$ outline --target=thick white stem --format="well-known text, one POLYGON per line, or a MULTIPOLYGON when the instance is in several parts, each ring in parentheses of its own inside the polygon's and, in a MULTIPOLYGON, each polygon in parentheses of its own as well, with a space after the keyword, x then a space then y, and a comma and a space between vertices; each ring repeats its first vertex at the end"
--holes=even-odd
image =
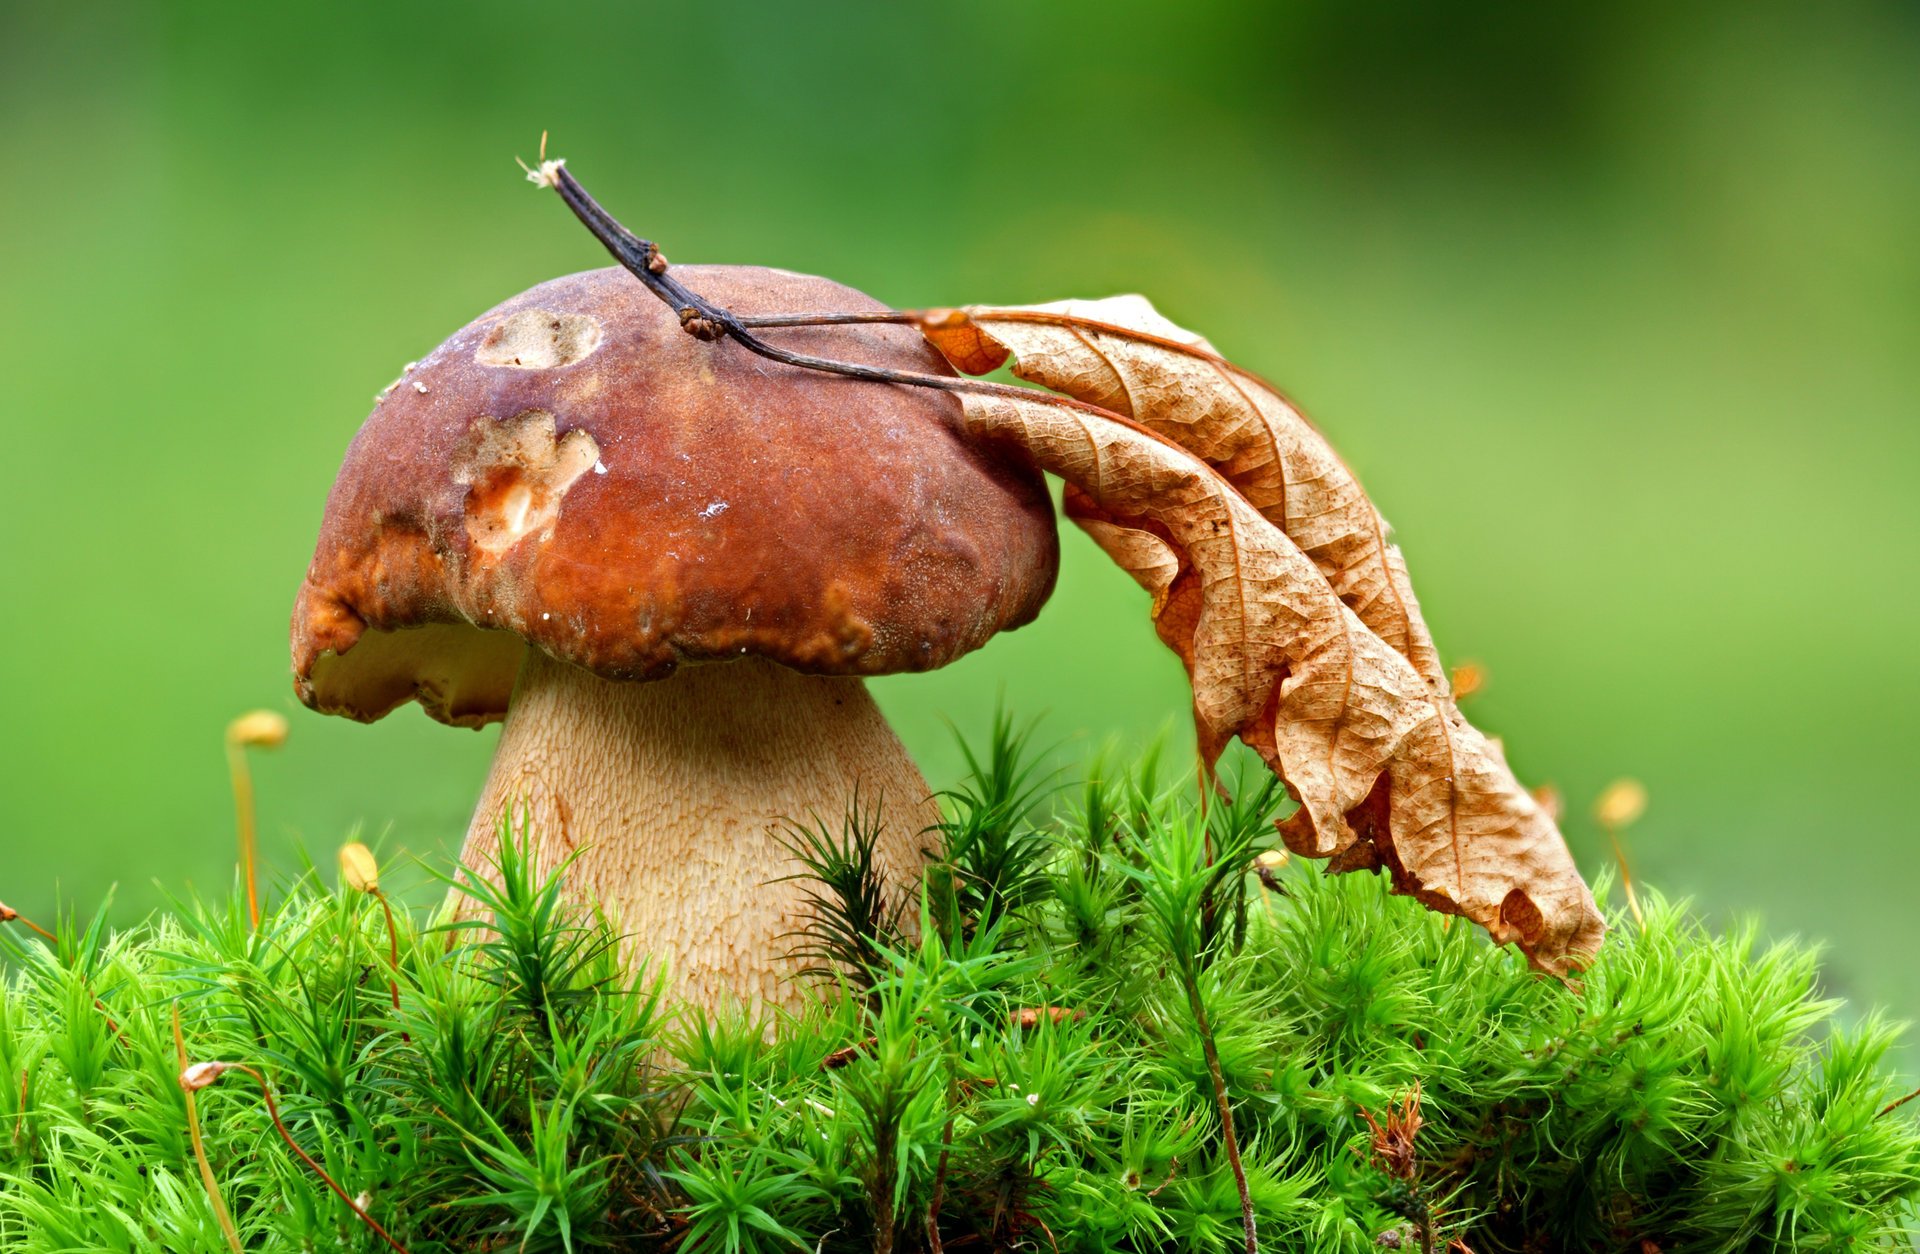
POLYGON ((787 955, 797 942, 787 934, 806 922, 799 883, 771 883, 798 868, 774 840, 788 822, 825 821, 836 835, 851 806, 880 806, 883 826, 876 860, 897 892, 916 905, 920 852, 939 816, 927 785, 858 679, 810 677, 758 658, 684 667, 667 681, 614 683, 529 648, 461 860, 482 869, 496 857, 498 822, 510 805, 516 820, 529 812, 542 870, 578 853, 567 879, 572 899, 602 904, 626 936, 626 954, 667 965, 675 994, 711 1008, 733 1000, 798 1007, 810 994, 787 955))

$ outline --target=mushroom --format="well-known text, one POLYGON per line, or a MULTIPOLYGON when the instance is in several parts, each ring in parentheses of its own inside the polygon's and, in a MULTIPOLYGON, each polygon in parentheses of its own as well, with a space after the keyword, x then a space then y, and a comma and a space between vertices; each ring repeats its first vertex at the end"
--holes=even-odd
MULTIPOLYGON (((529 823, 543 869, 572 856, 568 892, 606 906, 635 954, 665 962, 688 1000, 799 1004, 785 937, 804 921, 801 886, 777 881, 795 868, 774 838, 786 822, 841 822, 853 805, 881 807, 877 863, 896 888, 917 885, 921 833, 939 820, 926 783, 867 693, 862 676, 937 668, 1035 616, 1052 589, 1059 557, 1051 503, 1037 471, 964 439, 951 394, 797 370, 685 334, 669 309, 621 270, 604 269, 550 281, 511 299, 462 329, 388 388, 347 450, 291 620, 297 696, 320 711, 372 722, 412 699, 440 722, 471 728, 506 720, 461 856, 471 868, 488 865, 503 816, 529 823)), ((682 266, 674 274, 739 313, 881 310, 878 302, 828 280, 762 268, 682 266)), ((916 332, 895 325, 783 330, 783 343, 867 364, 945 372, 916 332)))

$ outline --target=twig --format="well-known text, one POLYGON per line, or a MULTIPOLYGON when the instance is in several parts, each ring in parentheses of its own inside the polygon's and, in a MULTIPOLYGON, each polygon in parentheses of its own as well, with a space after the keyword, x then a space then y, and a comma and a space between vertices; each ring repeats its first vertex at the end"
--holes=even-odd
MULTIPOLYGON (((1252 382, 1270 392, 1295 411, 1299 408, 1278 386, 1260 374, 1198 344, 1159 335, 1132 327, 1054 311, 1011 307, 991 307, 991 320, 1062 327, 1150 346, 1207 363, 1252 382)), ((850 313, 795 313, 737 316, 741 325, 757 328, 825 326, 865 323, 894 323, 915 325, 924 328, 952 317, 971 321, 971 309, 930 308, 909 310, 850 313)))
POLYGON ((736 321, 742 326, 753 328, 779 328, 871 324, 917 325, 926 318, 926 310, 883 310, 882 311, 751 315, 735 315, 736 321))
MULTIPOLYGON (((904 323, 926 328, 938 318, 965 315, 953 310, 845 312, 744 316, 709 302, 670 275, 668 261, 653 242, 633 234, 599 204, 573 176, 562 159, 542 160, 526 177, 537 186, 554 190, 619 263, 675 311, 685 331, 706 342, 726 337, 758 355, 788 365, 865 380, 987 396, 1072 410, 1125 428, 1160 445, 1191 456, 1177 441, 1135 420, 1099 406, 1049 392, 963 377, 872 366, 784 350, 754 335, 750 328, 843 325, 865 323, 904 323)), ((1174 340, 1116 327, 1114 332, 1212 361, 1282 395, 1263 379, 1205 350, 1174 340)), ((1203 817, 1205 811, 1209 765, 1200 762, 1203 817)))
POLYGON ((766 326, 828 325, 859 322, 919 322, 923 315, 880 312, 872 314, 768 315, 752 320, 708 301, 671 276, 666 259, 653 242, 635 235, 605 210, 572 175, 561 159, 543 161, 528 177, 538 186, 553 189, 614 258, 675 312, 684 330, 705 342, 728 337, 751 352, 783 364, 865 380, 992 396, 1071 409, 1125 427, 1170 448, 1179 449, 1178 443, 1138 422, 1098 406, 1037 390, 970 378, 865 365, 790 351, 763 341, 748 328, 755 323, 766 326))

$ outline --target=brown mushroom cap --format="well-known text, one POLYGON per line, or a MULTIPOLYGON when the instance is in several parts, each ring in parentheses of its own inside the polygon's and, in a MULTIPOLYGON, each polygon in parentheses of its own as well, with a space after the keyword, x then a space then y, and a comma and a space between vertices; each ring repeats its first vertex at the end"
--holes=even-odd
MULTIPOLYGON (((412 698, 440 721, 474 727, 503 717, 526 643, 613 680, 661 679, 682 662, 760 655, 807 674, 864 675, 933 669, 1034 618, 1054 586, 1058 554, 1052 507, 1039 473, 962 438, 957 400, 936 390, 861 381, 771 363, 726 340, 706 344, 683 332, 671 310, 621 269, 604 269, 545 282, 476 319, 402 376, 355 436, 328 500, 315 555, 292 614, 295 690, 308 707, 371 722, 412 698)), ((828 280, 764 268, 685 266, 673 272, 696 292, 740 313, 882 310, 871 298, 828 280)), ((911 327, 861 325, 769 331, 794 350, 927 373, 946 367, 911 327)))

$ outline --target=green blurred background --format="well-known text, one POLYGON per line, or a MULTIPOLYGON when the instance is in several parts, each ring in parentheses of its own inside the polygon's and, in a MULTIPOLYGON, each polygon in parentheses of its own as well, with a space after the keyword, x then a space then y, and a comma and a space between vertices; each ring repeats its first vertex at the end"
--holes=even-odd
MULTIPOLYGON (((1610 778, 1639 776, 1654 800, 1629 845, 1642 879, 1828 942, 1836 990, 1920 1015, 1920 848, 1913 811, 1920 555, 1920 8, 1904 4, 1104 4, 556 6, 342 2, 325 6, 141 3, 0 7, 0 115, 13 162, 0 188, 0 343, 7 535, 0 547, 0 900, 48 914, 57 893, 91 903, 117 880, 124 911, 230 875, 232 826, 220 732, 233 714, 263 704, 293 717, 290 744, 256 760, 264 833, 283 872, 356 827, 435 859, 462 830, 495 734, 449 731, 410 710, 369 728, 298 711, 289 694, 284 626, 337 460, 379 386, 483 308, 543 278, 606 260, 558 204, 519 180, 543 129, 597 194, 678 260, 757 262, 828 274, 898 304, 1027 301, 1138 290, 1292 392, 1335 438, 1395 525, 1443 651, 1491 673, 1468 714, 1505 737, 1524 780, 1557 782, 1572 803, 1567 835, 1590 874, 1610 860, 1586 807, 1610 778)), ((946 672, 879 683, 880 699, 938 787, 958 771, 946 721, 977 734, 999 696, 1075 748, 1187 735, 1183 676, 1153 639, 1141 594, 1075 533, 1049 613, 946 672)))

